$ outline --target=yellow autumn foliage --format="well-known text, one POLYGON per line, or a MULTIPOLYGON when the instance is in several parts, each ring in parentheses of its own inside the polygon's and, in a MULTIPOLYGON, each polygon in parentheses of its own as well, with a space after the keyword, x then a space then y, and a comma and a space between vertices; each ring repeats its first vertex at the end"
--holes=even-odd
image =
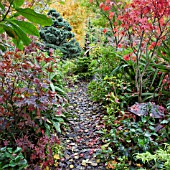
POLYGON ((81 47, 85 46, 84 45, 84 40, 86 29, 86 22, 89 15, 87 8, 81 5, 81 1, 79 0, 67 0, 63 1, 63 3, 59 2, 61 1, 54 1, 53 0, 50 6, 51 9, 56 9, 57 13, 58 11, 62 17, 69 22, 73 29, 72 31, 74 32, 76 39, 80 44, 81 47))

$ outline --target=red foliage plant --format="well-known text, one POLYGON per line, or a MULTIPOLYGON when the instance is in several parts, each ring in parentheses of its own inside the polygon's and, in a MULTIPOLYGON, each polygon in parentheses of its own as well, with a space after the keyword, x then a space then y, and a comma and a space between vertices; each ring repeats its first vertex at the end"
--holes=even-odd
MULTIPOLYGON (((0 62, 0 119, 1 123, 0 128, 0 135, 1 139, 3 139, 0 143, 0 147, 6 146, 10 146, 14 147, 18 146, 21 147, 26 158, 30 164, 47 166, 55 164, 52 153, 52 146, 55 144, 60 142, 56 135, 45 135, 46 128, 45 124, 49 121, 48 117, 58 114, 58 110, 61 110, 61 104, 59 100, 61 97, 55 92, 51 91, 50 86, 50 80, 48 80, 48 69, 45 67, 41 67, 42 63, 46 64, 52 62, 54 63, 56 60, 52 57, 46 57, 43 53, 39 51, 37 46, 33 42, 30 46, 26 47, 24 51, 8 51, 1 57, 0 62)), ((56 133, 54 129, 53 129, 52 133, 56 133)))
POLYGON ((146 74, 151 62, 156 57, 156 50, 162 43, 166 38, 167 34, 169 33, 170 19, 170 5, 169 0, 132 0, 129 4, 124 1, 113 1, 107 0, 104 2, 99 3, 99 0, 94 0, 92 3, 96 4, 101 9, 101 13, 106 17, 111 29, 113 34, 114 44, 113 44, 116 50, 120 48, 129 49, 129 47, 132 51, 131 56, 124 56, 125 60, 133 59, 135 62, 135 82, 138 95, 138 101, 142 103, 142 97, 143 79, 146 74), (142 62, 144 55, 146 58, 144 67, 141 64, 141 60, 142 62))

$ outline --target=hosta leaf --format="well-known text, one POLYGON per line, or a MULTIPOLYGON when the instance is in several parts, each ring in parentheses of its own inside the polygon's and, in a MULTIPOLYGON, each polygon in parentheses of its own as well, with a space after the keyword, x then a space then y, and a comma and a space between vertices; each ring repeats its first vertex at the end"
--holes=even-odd
POLYGON ((151 136, 151 132, 150 134, 147 130, 145 134, 144 135, 144 136, 149 137, 151 136))
POLYGON ((16 24, 26 33, 32 35, 39 36, 39 32, 36 27, 32 24, 28 22, 15 20, 12 20, 10 21, 16 24))
POLYGON ((46 16, 42 14, 36 13, 34 10, 27 8, 22 9, 24 8, 19 8, 15 10, 30 21, 34 23, 35 23, 39 24, 43 26, 48 26, 52 25, 53 21, 52 23, 52 19, 51 19, 46 16))
POLYGON ((15 162, 17 163, 22 159, 21 156, 19 156, 19 155, 15 157, 15 162))
POLYGON ((10 166, 11 165, 7 164, 3 166, 2 169, 4 169, 10 166))
POLYGON ((8 152, 11 153, 12 153, 12 148, 7 148, 8 152))

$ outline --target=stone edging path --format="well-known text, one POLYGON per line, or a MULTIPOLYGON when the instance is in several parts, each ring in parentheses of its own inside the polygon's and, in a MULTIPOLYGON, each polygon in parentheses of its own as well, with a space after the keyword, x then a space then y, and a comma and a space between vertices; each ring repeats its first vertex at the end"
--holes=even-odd
POLYGON ((65 146, 64 155, 63 159, 60 160, 58 170, 71 170, 69 169, 78 170, 105 170, 104 163, 101 163, 99 159, 96 158, 95 154, 100 148, 102 144, 99 133, 96 132, 103 126, 102 121, 102 116, 101 112, 103 107, 89 100, 87 93, 87 88, 88 82, 80 82, 72 87, 69 87, 71 91, 68 94, 70 106, 66 110, 73 116, 69 120, 68 124, 69 128, 62 134, 60 138, 62 144, 63 142, 65 146))

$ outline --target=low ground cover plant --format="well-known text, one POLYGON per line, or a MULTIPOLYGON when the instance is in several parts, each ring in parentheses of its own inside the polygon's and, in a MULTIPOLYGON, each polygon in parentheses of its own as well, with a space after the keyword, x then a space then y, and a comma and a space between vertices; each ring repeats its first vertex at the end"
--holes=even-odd
POLYGON ((165 147, 162 149, 159 148, 154 154, 152 154, 149 152, 138 154, 135 155, 137 160, 141 159, 143 163, 146 163, 152 165, 152 168, 150 169, 155 169, 155 168, 159 169, 163 169, 168 170, 170 167, 170 159, 169 161, 170 155, 170 148, 169 144, 165 143, 165 147))

